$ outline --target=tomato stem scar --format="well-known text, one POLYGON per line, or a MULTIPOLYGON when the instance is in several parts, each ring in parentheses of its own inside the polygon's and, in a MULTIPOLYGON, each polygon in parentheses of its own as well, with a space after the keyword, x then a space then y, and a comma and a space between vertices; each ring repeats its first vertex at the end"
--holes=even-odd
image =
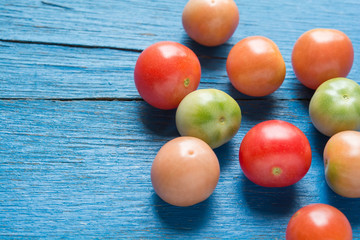
POLYGON ((226 117, 222 116, 219 118, 219 122, 223 124, 224 124, 225 120, 225 118, 226 117))
POLYGON ((184 81, 184 86, 187 88, 188 87, 190 83, 190 79, 189 78, 185 78, 184 81))
POLYGON ((279 167, 273 167, 272 170, 272 174, 276 176, 278 176, 282 174, 282 169, 279 167))

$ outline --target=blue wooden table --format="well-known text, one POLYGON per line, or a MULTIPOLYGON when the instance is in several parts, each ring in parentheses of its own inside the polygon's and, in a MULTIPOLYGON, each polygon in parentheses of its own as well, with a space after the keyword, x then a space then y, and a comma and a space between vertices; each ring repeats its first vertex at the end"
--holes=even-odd
POLYGON ((322 155, 327 139, 312 126, 308 113, 308 105, 313 91, 302 86, 296 79, 291 66, 291 51, 296 40, 303 32, 316 27, 335 28, 346 33, 353 42, 355 53, 354 65, 348 77, 360 82, 360 2, 356 0, 320 0, 286 1, 250 0, 236 1, 240 12, 240 23, 233 37, 224 45, 213 48, 203 47, 191 41, 182 28, 181 15, 187 0, 172 1, 106 0, 101 1, 81 0, 0 0, 0 235, 0 239, 44 238, 55 239, 108 239, 189 238, 194 239, 221 238, 244 239, 284 239, 287 222, 297 209, 311 203, 326 203, 337 207, 348 217, 353 229, 354 239, 360 239, 360 199, 347 199, 333 193, 325 182, 322 155), (150 168, 156 153, 163 144, 179 135, 175 126, 174 111, 155 110, 142 100, 134 86, 133 71, 139 53, 149 45, 162 40, 177 41, 191 48, 199 57, 202 68, 202 78, 199 88, 216 88, 227 92, 237 100, 243 112, 242 126, 237 134, 229 143, 215 150, 220 162, 221 170, 219 184, 209 200, 188 208, 175 207, 163 202, 155 193, 150 182, 150 168), (306 134, 311 144, 313 153, 312 165, 307 175, 293 186, 277 189, 256 186, 245 178, 238 163, 238 150, 242 139, 248 130, 257 123, 270 119, 281 119, 295 124, 306 134), (286 63, 287 73, 284 83, 274 94, 261 98, 251 98, 237 92, 231 85, 227 77, 225 67, 227 55, 233 45, 243 38, 252 35, 262 35, 272 39, 278 45, 286 63))

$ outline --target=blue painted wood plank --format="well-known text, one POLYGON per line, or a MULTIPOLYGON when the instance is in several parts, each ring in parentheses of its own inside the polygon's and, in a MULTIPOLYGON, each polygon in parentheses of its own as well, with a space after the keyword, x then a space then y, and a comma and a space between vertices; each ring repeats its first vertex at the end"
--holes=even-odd
POLYGON ((165 203, 155 194, 150 182, 150 170, 152 161, 160 147, 167 141, 178 136, 174 121, 175 111, 163 111, 152 108, 142 101, 0 101, 0 239, 29 238, 74 238, 78 239, 101 238, 179 238, 204 239, 208 238, 265 239, 283 239, 288 220, 297 209, 310 203, 320 202, 331 204, 344 212, 352 224, 355 240, 360 238, 359 200, 340 197, 331 191, 325 183, 322 162, 322 151, 327 139, 312 127, 307 111, 308 101, 286 101, 274 99, 265 101, 259 100, 238 100, 243 112, 243 121, 238 134, 227 144, 215 150, 221 165, 220 181, 213 195, 204 202, 188 208, 173 207, 165 203), (312 147, 313 155, 312 165, 307 175, 295 185, 285 188, 275 189, 256 186, 245 178, 238 163, 238 149, 245 133, 255 124, 266 119, 280 119, 291 122, 300 128, 308 137, 312 147))
POLYGON ((322 163, 322 151, 327 138, 318 133, 311 125, 307 111, 308 101, 312 93, 297 82, 291 69, 290 60, 291 49, 297 37, 306 30, 317 27, 331 27, 344 31, 354 41, 355 61, 349 77, 359 82, 360 44, 359 17, 360 3, 356 0, 306 1, 237 1, 240 11, 240 24, 234 36, 223 46, 212 48, 201 47, 187 37, 181 26, 181 13, 186 1, 126 1, 13 0, 0 3, 0 133, 0 239, 29 238, 74 238, 78 239, 101 238, 192 238, 283 239, 287 221, 298 208, 313 202, 327 203, 339 208, 350 219, 354 232, 354 239, 360 239, 359 200, 339 197, 326 186, 322 163), (162 111, 151 108, 139 98, 132 79, 132 72, 138 53, 150 44, 162 40, 179 41, 194 50, 200 59, 204 71, 200 88, 214 87, 226 91, 238 100, 243 112, 243 122, 239 132, 231 142, 216 150, 221 166, 220 182, 214 193, 207 201, 190 208, 179 208, 168 205, 158 198, 151 187, 150 170, 152 160, 162 144, 178 135, 174 123, 174 111, 162 111), (300 182, 291 187, 280 189, 260 188, 247 180, 242 173, 237 160, 240 142, 245 133, 255 124, 266 119, 281 119, 294 123, 308 136, 313 150, 313 162, 309 172, 300 182), (252 99, 238 93, 231 86, 226 76, 225 63, 227 53, 236 42, 249 35, 263 35, 272 39, 278 44, 286 62, 288 71, 285 83, 278 91, 266 98, 252 99), (100 101, 104 99, 115 99, 119 101, 100 101), (62 99, 68 101, 51 101, 55 99, 62 99), (77 99, 93 101, 73 101, 77 99))
POLYGON ((108 49, 93 49, 31 44, 3 43, 0 46, 0 67, 2 70, 0 76, 0 98, 41 98, 45 99, 62 98, 99 98, 103 97, 118 98, 136 98, 138 96, 133 79, 133 69, 139 53, 124 51, 119 51, 108 49))
MULTIPOLYGON (((0 39, 35 41, 126 48, 141 50, 151 43, 163 40, 177 41, 192 44, 182 27, 181 20, 182 11, 187 1, 168 1, 162 0, 150 1, 130 0, 120 1, 114 0, 98 1, 84 0, 80 1, 62 0, 12 0, 0 5, 0 39)), ((289 51, 291 45, 300 34, 309 29, 319 27, 325 27, 336 28, 345 32, 356 42, 360 40, 358 24, 360 19, 359 15, 360 3, 356 0, 333 0, 329 2, 324 0, 314 1, 310 0, 298 1, 272 1, 262 0, 256 1, 245 0, 236 2, 240 13, 240 23, 233 37, 229 42, 219 49, 215 48, 210 52, 204 47, 205 54, 225 57, 232 46, 243 37, 253 35, 262 35, 272 38, 280 47, 281 51, 289 51)))
POLYGON ((152 1, 144 3, 140 1, 120 1, 110 0, 94 2, 84 1, 60 1, 16 0, 0 4, 0 66, 2 70, 0 77, 0 98, 38 98, 42 99, 107 98, 140 98, 133 83, 133 70, 139 51, 160 40, 169 40, 181 42, 194 50, 200 59, 203 71, 201 88, 215 87, 230 93, 237 99, 248 98, 236 92, 229 83, 225 68, 227 54, 235 43, 246 36, 255 35, 264 35, 274 40, 278 45, 285 59, 287 70, 286 78, 282 87, 270 97, 287 99, 310 98, 312 92, 302 87, 296 79, 291 66, 291 50, 296 39, 305 31, 317 27, 328 27, 340 29, 349 35, 354 44, 355 60, 349 77, 359 82, 360 64, 360 30, 358 26, 360 5, 357 0, 335 1, 296 1, 284 3, 280 1, 245 1, 237 2, 240 10, 240 25, 229 42, 219 47, 211 48, 202 47, 189 39, 182 28, 181 21, 181 13, 186 1, 152 1), (24 44, 18 43, 1 42, 1 40, 19 41, 24 44), (25 44, 31 42, 45 44, 25 44))
MULTIPOLYGON (((34 99, 97 99, 101 98, 114 99, 141 99, 136 89, 133 78, 133 73, 136 61, 140 53, 131 51, 125 51, 113 49, 87 48, 34 44, 26 44, 2 42, 0 46, 0 66, 2 70, 0 74, 0 98, 7 99, 29 98, 34 99)), ((199 56, 202 69, 202 75, 199 89, 214 88, 225 91, 236 99, 253 99, 240 93, 231 85, 226 72, 226 60, 222 59, 199 56)), ((314 91, 306 88, 296 79, 289 61, 287 64, 288 72, 283 84, 275 93, 259 99, 310 99, 314 91)), ((360 65, 354 65, 349 77, 360 83, 358 75, 360 65)))

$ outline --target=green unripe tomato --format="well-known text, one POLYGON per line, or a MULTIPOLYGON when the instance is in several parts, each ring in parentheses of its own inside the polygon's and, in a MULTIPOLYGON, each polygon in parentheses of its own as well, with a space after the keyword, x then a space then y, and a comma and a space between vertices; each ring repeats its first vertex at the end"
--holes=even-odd
POLYGON ((224 144, 233 138, 240 128, 241 120, 241 110, 238 104, 231 96, 224 92, 216 89, 200 89, 202 90, 197 90, 187 95, 181 102, 178 107, 176 114, 176 126, 181 136, 191 136, 196 137, 206 142, 212 148, 216 148, 224 144))
POLYGON ((323 135, 331 136, 339 132, 347 130, 360 130, 360 85, 354 81, 347 78, 333 78, 323 83, 318 87, 310 101, 309 110, 309 114, 314 125, 323 135))

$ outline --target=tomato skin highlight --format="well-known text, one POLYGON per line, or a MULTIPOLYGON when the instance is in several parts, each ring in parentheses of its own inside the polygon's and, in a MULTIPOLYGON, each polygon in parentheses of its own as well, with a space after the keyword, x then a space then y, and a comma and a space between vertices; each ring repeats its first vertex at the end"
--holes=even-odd
POLYGON ((326 181, 331 189, 336 193, 344 197, 353 198, 360 198, 360 132, 356 131, 342 131, 332 136, 328 141, 324 149, 323 157, 326 181))
POLYGON ((301 208, 291 217, 287 226, 286 233, 286 240, 352 240, 352 228, 347 218, 341 211, 336 208, 328 204, 314 203, 301 208))
POLYGON ((227 41, 234 33, 239 23, 239 12, 235 1, 231 0, 189 0, 184 9, 182 15, 182 22, 184 29, 190 38, 202 45, 210 47, 221 45, 227 41))
POLYGON ((229 53, 226 64, 226 68, 229 79, 233 86, 240 92, 249 96, 260 97, 268 95, 277 90, 282 84, 285 78, 286 72, 286 68, 285 63, 278 47, 272 40, 262 36, 252 36, 243 39, 236 44, 234 46, 229 53))
POLYGON ((203 141, 194 137, 178 137, 163 145, 157 154, 153 162, 151 170, 151 180, 155 191, 161 199, 170 204, 183 207, 194 205, 208 198, 215 189, 219 179, 220 171, 219 163, 216 155, 210 147, 203 141))
POLYGON ((298 80, 305 86, 314 90, 324 82, 332 78, 341 77, 346 77, 351 70, 354 58, 354 51, 352 43, 348 36, 344 33, 335 29, 323 29, 319 28, 310 30, 301 35, 296 42, 293 48, 292 55, 292 64, 294 72, 298 80))
POLYGON ((189 93, 197 89, 200 82, 201 74, 201 68, 199 60, 193 51, 187 47, 179 43, 168 41, 164 41, 162 42, 158 42, 145 49, 139 56, 135 66, 134 75, 134 79, 137 90, 142 98, 151 105, 157 108, 165 110, 173 109, 177 107, 182 99, 189 93))
POLYGON ((310 144, 304 133, 291 123, 279 120, 269 120, 258 124, 248 131, 242 141, 239 151, 239 160, 241 168, 248 179, 258 185, 265 187, 285 187, 294 184, 304 177, 310 167, 312 158, 310 144))
POLYGON ((339 132, 347 130, 360 130, 360 85, 351 79, 345 78, 334 78, 325 82, 318 87, 311 99, 309 106, 309 114, 312 122, 316 129, 326 136, 331 136, 339 132))

